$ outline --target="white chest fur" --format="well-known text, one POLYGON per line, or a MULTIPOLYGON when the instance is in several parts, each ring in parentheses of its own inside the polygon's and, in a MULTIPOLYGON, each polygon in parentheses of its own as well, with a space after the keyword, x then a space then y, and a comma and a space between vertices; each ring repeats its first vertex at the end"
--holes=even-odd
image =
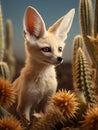
POLYGON ((38 94, 38 92, 40 96, 45 96, 43 95, 49 92, 54 93, 55 92, 57 87, 57 83, 55 69, 54 68, 50 68, 48 69, 40 71, 42 72, 36 73, 36 75, 33 75, 32 79, 30 79, 32 80, 28 82, 28 87, 27 91, 32 94, 33 92, 33 94, 36 93, 38 94))

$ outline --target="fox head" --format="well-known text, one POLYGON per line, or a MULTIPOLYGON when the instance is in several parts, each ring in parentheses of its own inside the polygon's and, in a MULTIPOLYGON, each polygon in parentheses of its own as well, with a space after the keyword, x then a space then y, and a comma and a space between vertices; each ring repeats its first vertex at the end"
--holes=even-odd
POLYGON ((66 40, 67 36, 68 33, 71 27, 75 12, 75 10, 73 9, 66 14, 66 15, 62 17, 55 23, 47 30, 46 31, 46 27, 44 21, 41 16, 36 9, 30 6, 26 9, 23 20, 24 35, 26 42, 26 48, 28 56, 37 62, 39 62, 45 64, 49 64, 56 65, 60 64, 63 60, 62 55, 65 44, 64 41, 66 40))

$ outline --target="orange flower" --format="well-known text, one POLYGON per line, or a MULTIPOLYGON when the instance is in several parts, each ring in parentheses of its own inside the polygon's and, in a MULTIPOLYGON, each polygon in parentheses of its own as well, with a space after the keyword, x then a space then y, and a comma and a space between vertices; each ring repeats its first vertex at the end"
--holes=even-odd
POLYGON ((11 116, 12 117, 7 118, 9 117, 5 118, 7 117, 3 117, 0 121, 0 130, 23 130, 23 129, 20 124, 15 118, 11 116))
POLYGON ((15 92, 13 88, 11 83, 8 81, 1 78, 0 79, 0 105, 5 108, 8 108, 15 100, 15 92))
POLYGON ((52 108, 48 109, 48 111, 44 114, 43 115, 39 120, 38 118, 38 121, 33 124, 30 130, 54 130, 55 129, 56 130, 56 126, 60 125, 59 124, 63 125, 65 121, 65 119, 62 112, 60 111, 58 110, 60 109, 58 109, 53 106, 52 108))
POLYGON ((66 89, 65 91, 63 90, 58 92, 53 96, 52 100, 52 104, 56 107, 62 112, 63 112, 64 117, 69 118, 73 117, 75 114, 78 108, 78 104, 77 99, 76 99, 74 94, 69 91, 67 93, 66 89))
POLYGON ((83 127, 84 129, 89 130, 98 130, 98 108, 96 107, 94 108, 93 108, 87 111, 86 115, 84 116, 83 127))

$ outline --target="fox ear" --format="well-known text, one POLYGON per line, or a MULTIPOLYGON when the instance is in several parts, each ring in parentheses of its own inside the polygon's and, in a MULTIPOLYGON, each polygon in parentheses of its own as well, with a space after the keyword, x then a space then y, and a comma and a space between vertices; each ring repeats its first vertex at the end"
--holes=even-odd
POLYGON ((23 21, 24 33, 24 34, 27 39, 31 37, 39 38, 43 36, 44 35, 46 30, 44 21, 43 20, 41 16, 37 11, 37 10, 30 6, 28 7, 27 7, 24 17, 23 21))
POLYGON ((55 33, 59 38, 60 36, 60 39, 64 41, 67 37, 67 33, 68 33, 71 27, 73 20, 75 12, 75 9, 73 9, 69 11, 66 15, 62 17, 47 30, 50 32, 51 32, 55 33))

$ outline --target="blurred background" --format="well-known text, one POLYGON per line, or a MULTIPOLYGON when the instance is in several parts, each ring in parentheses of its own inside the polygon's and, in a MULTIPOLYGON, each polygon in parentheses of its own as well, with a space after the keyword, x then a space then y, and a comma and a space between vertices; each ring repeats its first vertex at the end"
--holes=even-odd
POLYGON ((66 41, 65 40, 66 45, 63 56, 64 58, 64 63, 56 68, 57 72, 58 84, 58 88, 63 88, 72 89, 73 86, 72 81, 72 59, 72 44, 74 36, 81 33, 80 29, 79 20, 79 0, 49 0, 51 1, 43 0, 1 0, 2 9, 3 13, 3 17, 4 27, 5 27, 6 20, 9 19, 12 21, 13 27, 13 40, 12 38, 13 53, 16 59, 16 72, 14 78, 15 79, 19 76, 21 68, 24 66, 25 58, 24 40, 23 35, 23 18, 25 10, 27 6, 32 6, 36 8, 43 18, 45 22, 47 28, 50 26, 57 20, 64 15, 73 8, 75 8, 75 15, 71 30, 70 31, 68 34, 68 37, 66 41))
POLYGON ((75 12, 76 11, 72 27, 68 35, 68 37, 66 41, 66 47, 64 51, 64 57, 65 61, 71 61, 72 53, 71 49, 72 43, 73 38, 75 35, 80 33, 79 21, 78 12, 79 0, 48 0, 50 1, 42 0, 8 0, 1 0, 2 8, 3 12, 4 26, 7 19, 11 19, 13 24, 13 44, 14 54, 18 57, 22 59, 26 58, 25 57, 24 49, 24 45, 23 32, 23 23, 22 25, 24 13, 27 6, 32 6, 36 8, 39 12, 43 18, 45 22, 47 28, 53 24, 54 22, 67 13, 70 9, 75 8, 75 12))

